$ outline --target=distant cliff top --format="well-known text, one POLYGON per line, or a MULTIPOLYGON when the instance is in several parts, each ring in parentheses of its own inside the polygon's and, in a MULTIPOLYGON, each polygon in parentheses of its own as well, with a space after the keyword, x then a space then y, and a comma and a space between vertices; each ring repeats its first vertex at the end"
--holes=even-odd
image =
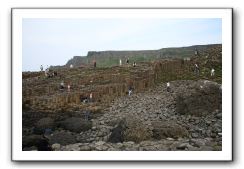
POLYGON ((213 48, 222 48, 222 44, 211 44, 207 45, 197 45, 185 47, 180 47, 164 48, 156 50, 134 50, 114 51, 89 51, 87 55, 88 56, 75 56, 67 62, 65 66, 70 66, 71 64, 75 67, 84 67, 93 63, 93 60, 96 60, 98 68, 99 67, 109 67, 114 66, 119 64, 119 60, 121 59, 123 64, 124 63, 125 63, 126 58, 129 58, 130 63, 134 62, 144 62, 156 60, 160 59, 175 58, 189 58, 195 56, 195 50, 197 50, 200 56, 201 55, 208 55, 207 50, 213 48))

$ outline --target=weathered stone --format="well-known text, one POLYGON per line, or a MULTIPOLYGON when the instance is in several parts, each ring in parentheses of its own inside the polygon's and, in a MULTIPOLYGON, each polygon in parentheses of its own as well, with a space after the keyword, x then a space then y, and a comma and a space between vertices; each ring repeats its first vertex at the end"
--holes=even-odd
POLYGON ((62 131, 60 132, 54 132, 50 137, 50 144, 54 144, 57 143, 63 145, 67 145, 76 143, 76 139, 75 136, 67 132, 62 131))
POLYGON ((61 147, 61 145, 56 143, 52 145, 52 149, 55 151, 59 151, 61 147))
POLYGON ((174 122, 162 121, 163 122, 157 121, 159 122, 154 122, 153 125, 154 129, 153 130, 153 137, 156 139, 165 139, 169 137, 172 138, 187 137, 188 135, 188 131, 183 127, 179 125, 172 123, 174 122))
POLYGON ((90 129, 91 129, 92 125, 93 124, 89 121, 84 120, 80 118, 72 117, 73 118, 69 118, 59 124, 61 124, 61 128, 62 127, 67 130, 71 130, 69 131, 80 133, 82 131, 86 131, 90 129))

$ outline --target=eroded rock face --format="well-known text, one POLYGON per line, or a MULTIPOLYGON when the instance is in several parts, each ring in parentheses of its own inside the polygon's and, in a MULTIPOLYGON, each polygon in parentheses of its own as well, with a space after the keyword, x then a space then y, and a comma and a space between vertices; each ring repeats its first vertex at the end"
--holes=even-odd
POLYGON ((177 112, 181 114, 188 115, 200 116, 209 114, 216 110, 221 108, 221 102, 222 96, 220 88, 220 85, 216 83, 208 81, 201 81, 197 84, 189 84, 189 86, 186 86, 186 88, 182 90, 177 94, 176 103, 177 112))

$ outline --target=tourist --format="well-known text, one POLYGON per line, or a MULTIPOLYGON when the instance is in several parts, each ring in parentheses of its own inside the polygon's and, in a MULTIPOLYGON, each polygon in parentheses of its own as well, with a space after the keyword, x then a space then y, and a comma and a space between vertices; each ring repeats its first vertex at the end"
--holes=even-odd
POLYGON ((132 87, 130 85, 129 88, 128 95, 130 96, 132 93, 132 87))
POLYGON ((168 81, 166 85, 167 87, 167 92, 170 92, 170 83, 168 81))
POLYGON ((53 76, 57 76, 58 75, 56 70, 55 72, 54 70, 53 75, 53 76))
POLYGON ((197 48, 195 48, 195 56, 199 55, 198 54, 197 48))
POLYGON ((94 70, 96 67, 96 60, 93 60, 94 70))
POLYGON ((49 75, 49 69, 47 67, 45 70, 45 76, 48 77, 49 75))
POLYGON ((68 92, 70 92, 70 88, 71 88, 70 84, 68 84, 67 87, 68 92))
POLYGON ((126 59, 126 64, 129 64, 129 58, 126 59))
POLYGON ((133 67, 137 66, 136 65, 136 62, 133 62, 133 67))
POLYGON ((89 98, 90 102, 92 102, 93 95, 94 94, 90 93, 89 98))
POLYGON ((198 65, 196 63, 195 65, 195 69, 194 70, 197 75, 199 75, 200 70, 198 65))
POLYGON ((71 64, 70 66, 71 70, 73 68, 73 64, 71 64))
POLYGON ((122 61, 121 58, 119 64, 120 62, 120 67, 122 65, 122 61))
POLYGON ((63 80, 60 84, 60 90, 63 91, 65 86, 64 87, 64 83, 63 80))
POLYGON ((42 73, 43 70, 43 66, 41 64, 40 69, 42 73))
POLYGON ((211 76, 214 76, 215 75, 215 71, 212 67, 211 72, 211 76))
POLYGON ((90 117, 90 112, 86 110, 84 116, 85 114, 85 120, 88 121, 90 117))

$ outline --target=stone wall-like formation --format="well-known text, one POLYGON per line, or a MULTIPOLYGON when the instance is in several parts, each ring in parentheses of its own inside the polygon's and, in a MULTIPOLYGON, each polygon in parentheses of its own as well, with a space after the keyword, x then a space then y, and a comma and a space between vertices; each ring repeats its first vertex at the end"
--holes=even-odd
POLYGON ((81 109, 88 105, 81 103, 80 97, 89 97, 91 92, 93 96, 93 105, 95 104, 102 105, 107 104, 117 97, 128 94, 128 89, 130 85, 135 90, 132 92, 141 92, 153 86, 158 83, 176 80, 184 80, 190 79, 194 80, 201 79, 208 79, 218 81, 221 77, 221 54, 222 49, 218 47, 202 53, 200 57, 194 57, 189 60, 177 59, 161 60, 145 63, 140 63, 135 67, 128 65, 117 66, 110 68, 81 68, 83 69, 75 68, 71 69, 69 68, 59 69, 57 77, 47 78, 44 76, 44 72, 23 73, 23 109, 28 109, 45 112, 54 112, 78 108, 81 109), (64 91, 59 91, 59 86, 62 81, 67 85, 71 84, 71 89, 69 93, 66 87, 64 91), (201 72, 199 76, 194 75, 194 66, 195 62, 199 65, 201 72), (216 67, 215 78, 211 79, 210 72, 212 66, 216 67))

